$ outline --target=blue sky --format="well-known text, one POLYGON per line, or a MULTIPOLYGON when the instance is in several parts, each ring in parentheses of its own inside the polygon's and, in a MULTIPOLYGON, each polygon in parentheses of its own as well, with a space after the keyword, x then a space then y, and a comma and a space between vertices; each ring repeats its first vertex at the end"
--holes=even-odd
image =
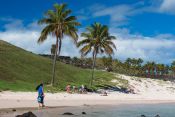
MULTIPOLYGON (((82 25, 79 29, 79 34, 83 31, 86 26, 92 23, 97 22, 108 25, 110 28, 110 32, 117 37, 117 40, 113 42, 116 43, 118 49, 115 53, 114 57, 123 60, 129 57, 134 58, 132 57, 141 58, 147 61, 155 61, 159 63, 163 63, 168 64, 175 59, 175 39, 174 41, 175 34, 175 0, 0 0, 0 38, 11 43, 28 50, 37 53, 50 53, 50 48, 51 44, 55 42, 54 37, 48 37, 47 41, 41 45, 38 45, 36 42, 39 36, 40 31, 42 30, 42 26, 38 26, 36 22, 39 20, 48 9, 52 9, 53 3, 67 3, 69 8, 73 10, 72 14, 77 16, 78 20, 82 25)), ((66 36, 63 44, 62 55, 76 56, 80 56, 79 52, 70 40, 66 36)))

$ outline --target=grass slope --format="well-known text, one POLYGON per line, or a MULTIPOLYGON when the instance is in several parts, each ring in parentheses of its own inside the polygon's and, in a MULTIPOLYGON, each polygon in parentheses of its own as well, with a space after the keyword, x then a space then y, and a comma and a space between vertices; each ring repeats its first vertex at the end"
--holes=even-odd
MULTIPOLYGON (((36 86, 40 83, 43 82, 47 84, 49 84, 51 80, 52 68, 52 60, 47 58, 45 58, 22 49, 12 45, 4 41, 0 40, 0 90, 4 90, 23 91, 34 91, 36 86)), ((79 86, 82 84, 88 85, 91 77, 91 71, 88 69, 83 69, 79 68, 69 65, 58 62, 57 61, 56 72, 56 86, 53 88, 46 86, 47 91, 48 90, 53 90, 57 91, 60 90, 64 90, 65 87, 68 83, 74 85, 79 86)), ((94 81, 95 86, 100 84, 105 85, 103 84, 115 85, 117 85, 110 82, 112 79, 116 79, 116 77, 111 73, 100 71, 95 71, 95 83, 94 81)), ((120 82, 127 82, 125 81, 120 79, 120 82)))

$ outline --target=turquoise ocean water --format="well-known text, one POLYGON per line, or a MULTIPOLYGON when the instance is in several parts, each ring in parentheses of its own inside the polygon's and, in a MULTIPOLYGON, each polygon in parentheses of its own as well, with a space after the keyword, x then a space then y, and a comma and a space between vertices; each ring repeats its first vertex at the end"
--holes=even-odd
POLYGON ((156 115, 160 115, 160 117, 175 117, 175 104, 144 104, 138 104, 136 105, 127 105, 115 106, 103 107, 99 108, 101 107, 96 108, 94 107, 90 109, 91 111, 88 116, 89 117, 140 117, 141 115, 145 115, 147 117, 155 117, 156 115))

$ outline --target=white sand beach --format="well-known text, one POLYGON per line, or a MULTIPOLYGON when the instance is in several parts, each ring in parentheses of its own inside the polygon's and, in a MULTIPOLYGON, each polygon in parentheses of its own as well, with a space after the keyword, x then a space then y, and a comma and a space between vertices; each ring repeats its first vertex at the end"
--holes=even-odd
MULTIPOLYGON (((100 96, 102 95, 96 93, 80 94, 55 93, 54 94, 50 93, 45 93, 45 105, 50 107, 65 106, 72 106, 93 105, 111 105, 141 103, 160 103, 175 102, 175 84, 174 82, 158 80, 153 79, 139 78, 122 75, 117 76, 120 77, 124 79, 127 79, 129 83, 129 87, 133 89, 135 93, 135 94, 128 93, 123 93, 115 91, 112 91, 108 90, 108 96, 100 96)), ((19 92, 3 91, 5 92, 0 92, 0 109, 11 108, 34 107, 37 107, 38 105, 36 100, 37 96, 37 92, 19 92)), ((110 82, 116 82, 114 78, 114 80, 110 82)))
MULTIPOLYGON (((107 96, 100 96, 100 94, 75 94, 57 93, 53 94, 49 93, 46 93, 45 101, 45 105, 50 107, 65 106, 73 106, 92 105, 111 105, 126 104, 130 104, 149 103, 162 103, 175 102, 175 96, 173 97, 168 97, 162 94, 162 98, 158 97, 144 97, 144 95, 132 94, 126 94, 116 93, 112 93, 107 96)), ((6 108, 13 108, 32 107, 38 107, 37 100, 36 102, 37 93, 27 92, 1 92, 0 95, 0 107, 1 109, 6 108)))

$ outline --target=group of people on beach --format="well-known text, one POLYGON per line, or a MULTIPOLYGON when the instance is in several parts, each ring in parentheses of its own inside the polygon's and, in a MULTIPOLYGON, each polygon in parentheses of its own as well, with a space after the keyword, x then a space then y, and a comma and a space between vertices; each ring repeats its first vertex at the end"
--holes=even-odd
MULTIPOLYGON (((87 87, 84 85, 79 86, 81 87, 72 86, 69 84, 68 84, 65 89, 67 93, 75 93, 86 94, 87 92, 87 87)), ((45 107, 44 102, 44 96, 45 98, 44 91, 44 86, 42 82, 41 84, 36 87, 36 91, 37 89, 38 95, 37 99, 39 106, 39 108, 41 108, 45 107)))
MULTIPOLYGON (((87 94, 88 88, 87 89, 86 85, 82 85, 78 87, 74 86, 72 86, 69 84, 68 84, 65 89, 67 93, 76 93, 83 94, 87 94)), ((44 91, 44 86, 42 82, 41 84, 36 87, 37 92, 38 90, 38 95, 37 99, 39 106, 39 108, 41 108, 45 107, 44 102, 44 96, 45 98, 44 91)), ((107 92, 105 91, 104 90, 101 96, 107 96, 107 92)))
POLYGON ((87 87, 84 85, 78 86, 80 87, 74 86, 70 86, 72 85, 68 84, 65 89, 67 93, 75 93, 86 94, 87 92, 87 87))

